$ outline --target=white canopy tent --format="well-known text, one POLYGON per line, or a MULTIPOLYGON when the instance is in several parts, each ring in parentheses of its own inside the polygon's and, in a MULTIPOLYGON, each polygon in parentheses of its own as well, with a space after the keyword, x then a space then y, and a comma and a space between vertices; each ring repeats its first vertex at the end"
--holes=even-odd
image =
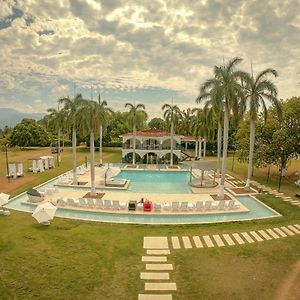
POLYGON ((58 208, 53 205, 49 201, 38 206, 37 207, 33 213, 32 215, 38 222, 39 223, 44 225, 48 225, 50 224, 50 220, 53 220, 55 213, 57 209, 58 208))

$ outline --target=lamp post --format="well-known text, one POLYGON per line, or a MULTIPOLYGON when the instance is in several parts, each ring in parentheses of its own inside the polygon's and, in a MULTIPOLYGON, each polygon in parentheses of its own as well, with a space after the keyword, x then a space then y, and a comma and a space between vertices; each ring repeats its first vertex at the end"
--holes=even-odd
POLYGON ((6 158, 6 164, 7 174, 8 182, 10 182, 9 170, 8 161, 8 144, 5 144, 5 148, 6 158))

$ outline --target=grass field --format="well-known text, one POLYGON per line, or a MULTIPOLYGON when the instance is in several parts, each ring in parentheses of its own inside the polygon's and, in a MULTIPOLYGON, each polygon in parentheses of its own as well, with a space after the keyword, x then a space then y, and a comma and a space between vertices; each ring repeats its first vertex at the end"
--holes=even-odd
MULTIPOLYGON (((283 215, 282 217, 248 222, 239 222, 205 225, 154 226, 106 224, 55 218, 50 227, 40 227, 29 214, 12 211, 11 217, 0 217, 0 299, 137 299, 137 294, 143 291, 143 284, 139 277, 139 273, 144 270, 144 265, 141 261, 143 236, 200 235, 240 232, 298 223, 300 225, 300 209, 269 195, 260 195, 259 199, 283 215)), ((300 299, 300 272, 295 272, 295 264, 300 261, 300 235, 266 242, 221 248, 209 248, 173 251, 168 260, 175 265, 175 270, 170 273, 171 280, 177 283, 178 292, 173 293, 173 299, 278 299, 279 292, 289 281, 289 293, 285 299, 300 299), (292 282, 288 279, 291 273, 295 276, 292 282)), ((33 180, 19 187, 20 192, 70 168, 71 164, 70 153, 64 152, 63 167, 42 174, 46 178, 40 178, 34 174, 25 174, 33 180)), ((121 156, 117 149, 111 152, 105 151, 105 159, 117 161, 121 156)), ((236 165, 235 169, 239 176, 244 176, 244 170, 236 165)), ((87 153, 83 152, 78 155, 79 162, 83 162, 87 153)), ((28 153, 15 154, 25 158, 28 153)))

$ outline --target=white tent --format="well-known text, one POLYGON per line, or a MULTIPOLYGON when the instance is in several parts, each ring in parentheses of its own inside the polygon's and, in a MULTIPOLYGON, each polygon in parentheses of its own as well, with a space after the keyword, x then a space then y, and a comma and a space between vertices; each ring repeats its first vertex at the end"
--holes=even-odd
POLYGON ((53 219, 54 216, 57 209, 54 205, 49 202, 47 202, 37 206, 37 207, 33 213, 32 216, 40 223, 45 225, 49 225, 50 223, 49 221, 53 219))
POLYGON ((40 157, 43 162, 44 169, 47 170, 49 169, 49 157, 47 156, 42 156, 40 157))
POLYGON ((8 172, 7 176, 10 177, 16 178, 17 176, 17 167, 16 163, 12 162, 14 163, 8 163, 8 172))
POLYGON ((8 200, 10 196, 9 195, 4 193, 0 193, 0 207, 8 203, 8 200))

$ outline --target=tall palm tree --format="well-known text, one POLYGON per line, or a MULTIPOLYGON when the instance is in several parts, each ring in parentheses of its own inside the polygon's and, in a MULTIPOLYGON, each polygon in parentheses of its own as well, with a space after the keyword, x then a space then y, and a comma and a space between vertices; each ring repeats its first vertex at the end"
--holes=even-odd
POLYGON ((193 110, 190 108, 181 111, 179 121, 180 121, 178 125, 178 133, 188 136, 188 135, 192 135, 192 126, 193 114, 193 110))
POLYGON ((77 166, 76 155, 76 146, 77 142, 76 139, 77 119, 78 110, 84 100, 83 99, 81 94, 77 94, 74 98, 75 99, 71 99, 68 97, 63 98, 59 99, 59 103, 64 104, 64 108, 67 113, 66 126, 67 124, 68 129, 71 129, 72 133, 72 153, 73 173, 73 184, 76 185, 78 184, 77 179, 76 170, 77 166))
POLYGON ((137 105, 129 103, 125 103, 125 108, 129 108, 129 120, 131 124, 132 122, 133 130, 133 165, 135 165, 136 161, 135 152, 136 154, 136 128, 138 119, 142 117, 143 118, 145 118, 147 115, 145 111, 145 105, 141 104, 137 104, 137 105))
POLYGON ((228 144, 228 136, 229 118, 230 112, 233 112, 233 117, 236 118, 236 114, 239 112, 242 101, 244 98, 244 93, 243 88, 240 83, 245 74, 244 72, 235 70, 236 66, 243 60, 239 58, 234 58, 224 65, 214 67, 214 78, 208 80, 201 86, 200 90, 205 91, 209 93, 212 89, 218 89, 214 92, 220 95, 223 102, 222 106, 224 110, 224 122, 223 145, 223 156, 221 172, 221 178, 220 187, 218 195, 218 199, 224 199, 224 189, 226 169, 227 152, 228 144))
POLYGON ((219 86, 217 81, 215 81, 213 86, 209 87, 208 91, 206 87, 207 86, 202 86, 200 90, 199 96, 196 98, 196 102, 200 104, 205 103, 204 109, 205 108, 211 108, 213 111, 214 118, 217 122, 218 126, 217 131, 217 153, 218 165, 217 176, 221 175, 220 174, 221 160, 221 154, 222 132, 223 110, 223 100, 221 90, 219 86))
POLYGON ((243 81, 242 83, 245 90, 246 105, 247 105, 249 109, 250 119, 250 137, 249 158, 247 178, 245 190, 250 190, 250 184, 253 166, 254 143, 255 141, 255 125, 259 111, 260 111, 261 107, 264 113, 265 122, 267 117, 267 110, 266 101, 271 102, 276 109, 278 114, 281 115, 281 104, 277 98, 277 89, 273 82, 267 79, 267 76, 272 76, 277 77, 278 75, 275 69, 268 68, 259 73, 256 78, 247 74, 243 77, 243 81))
POLYGON ((164 112, 164 117, 167 122, 171 127, 171 152, 170 165, 173 166, 173 161, 174 143, 174 125, 177 124, 181 114, 180 110, 177 105, 164 104, 162 107, 162 109, 164 112))
POLYGON ((90 100, 86 100, 82 102, 78 109, 77 118, 80 129, 84 135, 89 133, 90 137, 90 163, 91 185, 91 196, 96 196, 95 181, 95 155, 94 146, 95 136, 99 132, 100 120, 99 116, 100 114, 100 108, 97 102, 90 100))
POLYGON ((101 166, 103 162, 102 148, 103 132, 103 126, 105 125, 107 118, 108 114, 112 113, 112 111, 111 109, 107 107, 107 101, 105 100, 101 101, 100 93, 98 97, 99 115, 100 124, 99 127, 99 162, 101 166))
POLYGON ((60 159, 60 140, 61 132, 63 128, 65 125, 67 117, 67 113, 66 110, 62 109, 63 110, 57 110, 53 108, 46 109, 49 114, 50 112, 48 121, 50 126, 53 127, 54 130, 57 131, 57 152, 58 150, 57 161, 59 167, 60 159))

